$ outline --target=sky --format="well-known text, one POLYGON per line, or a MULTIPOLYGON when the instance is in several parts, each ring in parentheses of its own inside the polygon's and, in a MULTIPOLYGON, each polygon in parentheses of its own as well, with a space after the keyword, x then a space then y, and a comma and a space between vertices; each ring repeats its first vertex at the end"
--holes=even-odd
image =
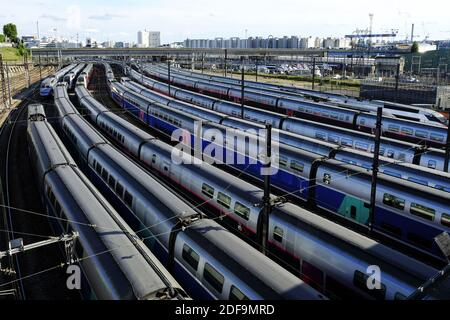
POLYGON ((410 34, 411 24, 415 23, 416 40, 423 40, 427 35, 432 39, 450 39, 450 1, 442 0, 378 0, 374 1, 352 0, 319 0, 315 1, 307 0, 228 0, 224 1, 208 0, 173 0, 169 1, 153 0, 82 0, 76 1, 58 0, 0 0, 0 26, 9 22, 16 23, 20 35, 37 35, 36 21, 39 21, 40 36, 62 36, 69 39, 84 41, 86 37, 92 37, 99 41, 137 41, 137 30, 161 31, 161 43, 168 43, 182 41, 187 38, 243 37, 248 36, 277 37, 285 35, 331 37, 341 37, 358 29, 368 29, 370 24, 369 13, 373 13, 373 33, 379 33, 398 29, 398 39, 404 39, 410 34))

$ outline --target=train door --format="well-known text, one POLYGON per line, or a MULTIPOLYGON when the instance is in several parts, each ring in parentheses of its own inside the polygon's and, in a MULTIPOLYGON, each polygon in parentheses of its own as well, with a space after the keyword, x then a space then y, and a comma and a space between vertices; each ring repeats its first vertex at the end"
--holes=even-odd
POLYGON ((358 223, 367 225, 369 217, 370 209, 370 205, 361 200, 349 195, 346 195, 342 202, 340 207, 338 213, 343 216, 358 223))

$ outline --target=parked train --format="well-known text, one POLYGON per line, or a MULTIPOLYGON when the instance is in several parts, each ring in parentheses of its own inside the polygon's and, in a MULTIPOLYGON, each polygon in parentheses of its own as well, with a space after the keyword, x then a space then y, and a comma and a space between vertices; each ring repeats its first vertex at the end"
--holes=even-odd
MULTIPOLYGON (((125 87, 138 93, 152 100, 173 108, 179 110, 189 113, 209 121, 212 121, 219 124, 225 124, 240 129, 246 129, 250 128, 259 129, 264 128, 260 125, 254 124, 239 118, 233 118, 226 115, 238 110, 229 111, 221 106, 216 109, 227 111, 222 113, 207 109, 203 109, 186 103, 180 102, 174 99, 146 88, 134 82, 126 80, 128 78, 122 78, 122 83, 125 87)), ((370 169, 373 163, 373 155, 346 147, 341 147, 325 142, 315 142, 308 138, 301 136, 280 131, 280 141, 293 146, 325 156, 370 169)), ((429 170, 426 168, 411 164, 403 163, 381 156, 380 171, 390 175, 418 183, 449 192, 450 192, 450 174, 435 170, 429 170)), ((244 118, 255 120, 259 123, 264 119, 271 122, 275 125, 280 125, 274 118, 270 118, 271 114, 267 111, 261 112, 251 107, 244 109, 244 118), (267 116, 262 116, 265 112, 267 116)), ((180 97, 179 91, 185 90, 173 90, 175 96, 180 97)), ((411 154, 409 161, 414 162, 414 155, 411 154)), ((132 78, 137 76, 135 71, 132 71, 132 78)), ((388 149, 387 153, 393 152, 388 149)), ((386 153, 382 150, 381 155, 386 153)), ((144 80, 145 83, 150 83, 144 80)))
POLYGON ((93 71, 93 64, 91 63, 89 63, 82 71, 80 74, 76 79, 76 85, 83 85, 87 88, 89 82, 91 78, 93 71))
POLYGON ((54 74, 49 76, 43 80, 42 81, 40 85, 40 96, 43 97, 48 97, 52 95, 53 94, 53 90, 57 83, 62 79, 64 75, 73 69, 76 65, 77 64, 71 64, 59 70, 54 74))
MULTIPOLYGON (((370 219, 369 210, 371 183, 371 172, 366 169, 330 159, 285 145, 278 145, 279 153, 279 171, 271 177, 271 183, 282 191, 306 201, 312 206, 320 208, 359 224, 368 225, 370 219)), ((375 228, 378 232, 441 258, 441 252, 433 240, 435 236, 450 229, 450 211, 447 192, 427 187, 383 174, 379 174, 374 222, 375 228)), ((152 101, 129 90, 119 83, 111 81, 110 88, 112 97, 123 108, 145 123, 170 135, 176 130, 181 128, 191 133, 189 142, 191 146, 196 146, 194 123, 203 119, 152 101)), ((243 155, 246 160, 244 164, 230 164, 234 167, 260 180, 261 163, 254 165, 255 160, 243 155)), ((210 127, 219 130, 225 138, 233 131, 232 140, 226 143, 234 146, 235 137, 243 134, 241 130, 232 130, 228 127, 205 120, 203 127, 205 133, 210 127)), ((203 138, 202 148, 211 144, 211 138, 203 138)), ((225 153, 227 149, 222 145, 218 148, 225 153)), ((223 154, 221 159, 227 159, 227 155, 223 154)), ((257 138, 248 138, 249 143, 257 138)), ((236 151, 232 150, 236 156, 236 151)))
MULTIPOLYGON (((268 241, 271 250, 282 262, 295 268, 297 274, 311 285, 331 297, 347 298, 404 299, 425 279, 436 273, 436 270, 365 237, 289 203, 276 205, 269 216, 268 241), (365 284, 367 268, 373 264, 379 265, 384 272, 380 290, 369 290, 365 284)), ((257 242, 261 227, 259 223, 262 208, 254 205, 261 202, 263 191, 256 187, 206 163, 196 164, 193 158, 185 153, 179 153, 179 165, 173 162, 174 149, 170 146, 128 123, 92 98, 84 88, 76 88, 82 110, 86 110, 91 121, 108 136, 119 144, 121 148, 145 165, 189 193, 201 203, 210 205, 218 216, 224 215, 229 218, 232 228, 257 242)))
MULTIPOLYGON (((378 107, 382 107, 384 116, 424 123, 434 125, 447 125, 448 121, 443 115, 436 111, 431 109, 380 100, 363 100, 335 93, 322 92, 290 86, 279 85, 245 80, 245 87, 253 89, 260 89, 270 93, 291 97, 295 99, 307 98, 316 102, 326 102, 327 104, 334 105, 347 109, 376 113, 378 107)), ((176 70, 182 74, 199 79, 205 79, 237 85, 241 84, 239 80, 226 77, 201 74, 180 69, 176 70)))
MULTIPOLYGON (((344 148, 351 148, 357 150, 373 153, 374 147, 374 137, 366 133, 362 133, 343 128, 337 128, 332 126, 306 120, 302 120, 288 117, 268 111, 262 110, 252 107, 244 106, 244 119, 255 122, 264 123, 270 122, 274 128, 278 128, 286 132, 291 132, 322 141, 329 142, 344 148)), ((445 171, 445 151, 432 148, 426 148, 409 143, 388 138, 382 138, 382 142, 380 151, 380 155, 403 162, 411 163, 442 171, 445 171)), ((233 116, 241 116, 241 106, 236 104, 193 93, 188 91, 171 86, 171 96, 197 105, 206 108, 233 116)), ((143 84, 153 90, 168 95, 168 85, 139 75, 136 71, 132 70, 129 75, 138 82, 143 81, 143 84)), ((170 99, 159 96, 155 93, 141 90, 142 93, 156 99, 161 102, 170 101, 170 99)), ((181 108, 185 111, 191 109, 195 109, 178 102, 173 102, 171 106, 181 108)), ((296 139, 289 138, 281 141, 290 144, 295 142, 294 146, 298 146, 296 139)), ((207 110, 202 112, 197 107, 196 114, 207 114, 207 110)), ((229 120, 239 128, 239 121, 229 120)), ((286 133, 280 131, 280 137, 286 133)), ((449 171, 450 164, 446 170, 449 171)))
POLYGON ((67 83, 68 88, 69 90, 73 90, 75 86, 77 79, 78 74, 84 69, 86 65, 82 63, 81 63, 67 73, 63 78, 63 82, 67 83))
POLYGON ((187 296, 185 292, 106 200, 90 182, 79 169, 50 124, 46 121, 43 105, 29 105, 28 137, 30 158, 35 167, 42 199, 48 213, 54 218, 50 219, 56 233, 78 233, 74 249, 74 259, 81 267, 83 274, 81 289, 84 298, 109 299, 132 299, 147 300, 177 299, 185 300, 187 296))
MULTIPOLYGON (((266 107, 274 111, 291 116, 298 116, 305 119, 316 120, 327 123, 337 125, 350 129, 363 132, 373 132, 376 122, 376 115, 370 113, 341 108, 323 103, 317 103, 301 98, 294 99, 292 96, 288 96, 281 94, 268 93, 260 89, 245 89, 244 96, 245 103, 251 104, 260 107, 266 107)), ((436 147, 445 147, 447 139, 447 127, 443 125, 431 125, 404 119, 384 117, 382 125, 382 135, 388 137, 436 147)), ((186 76, 173 71, 171 74, 171 82, 181 87, 209 94, 236 102, 240 102, 241 96, 241 89, 239 85, 221 83, 214 80, 192 78, 191 76, 186 76)), ((151 76, 162 80, 167 81, 167 72, 163 69, 159 69, 151 67, 144 67, 143 70, 151 76)))
MULTIPOLYGON (((142 169, 114 148, 90 126, 69 101, 66 90, 55 91, 55 101, 60 117, 60 126, 78 159, 82 163, 90 178, 107 197, 119 212, 125 216, 127 221, 133 221, 132 225, 139 235, 146 239, 146 243, 155 254, 187 291, 198 299, 234 299, 238 300, 249 299, 324 299, 323 295, 271 260, 210 219, 203 219, 201 214, 186 204, 142 169)), ((61 89, 66 89, 65 85, 61 85, 61 89)), ((113 133, 122 139, 119 133, 113 133)))

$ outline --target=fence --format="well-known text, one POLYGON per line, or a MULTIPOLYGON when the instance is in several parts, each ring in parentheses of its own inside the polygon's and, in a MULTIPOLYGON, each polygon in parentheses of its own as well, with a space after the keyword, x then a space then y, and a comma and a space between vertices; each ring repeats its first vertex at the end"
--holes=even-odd
POLYGON ((0 54, 0 113, 11 107, 14 99, 15 95, 32 84, 46 77, 54 71, 54 67, 50 66, 36 66, 29 62, 18 63, 4 62, 0 54))

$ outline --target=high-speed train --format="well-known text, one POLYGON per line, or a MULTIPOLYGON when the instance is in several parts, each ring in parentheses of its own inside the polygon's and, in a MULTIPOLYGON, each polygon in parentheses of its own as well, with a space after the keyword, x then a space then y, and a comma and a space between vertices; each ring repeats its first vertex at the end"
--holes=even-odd
POLYGON ((59 70, 54 74, 49 76, 43 80, 42 81, 40 87, 40 96, 43 97, 48 97, 52 95, 53 93, 53 89, 62 77, 76 66, 76 64, 71 64, 59 70))
MULTIPOLYGON (((325 299, 322 294, 231 233, 211 219, 204 219, 201 214, 184 202, 127 157, 120 153, 92 128, 69 101, 66 90, 55 90, 55 102, 60 118, 60 127, 77 159, 81 162, 89 177, 131 225, 138 235, 143 238, 152 251, 175 277, 191 296, 201 299, 325 299)), ((61 89, 66 89, 65 85, 61 85, 61 89)))
POLYGON ((79 263, 83 273, 81 288, 84 298, 107 299, 137 299, 142 300, 187 299, 186 293, 124 221, 79 169, 50 124, 46 121, 42 106, 31 105, 29 109, 28 136, 30 158, 36 169, 42 200, 49 214, 55 218, 51 219, 54 231, 60 234, 75 232, 78 236, 75 242, 73 263, 79 263))
MULTIPOLYGON (((272 185, 291 195, 308 202, 312 206, 317 207, 356 223, 368 226, 370 218, 369 211, 370 207, 371 171, 363 168, 332 159, 324 158, 316 154, 281 144, 277 146, 279 153, 279 171, 270 177, 272 185)), ((433 240, 435 236, 450 229, 450 210, 447 192, 431 188, 380 173, 378 177, 376 208, 374 215, 374 225, 377 230, 387 236, 392 237, 404 243, 439 257, 441 252, 433 240)), ((197 117, 150 100, 126 88, 118 82, 110 82, 111 94, 120 106, 145 123, 169 135, 181 128, 188 132, 189 145, 195 146, 197 142, 195 138, 195 124, 204 120, 197 117)), ((244 143, 249 149, 256 138, 240 130, 233 130, 224 122, 217 124, 211 121, 204 121, 202 141, 202 149, 206 148, 216 136, 207 137, 208 129, 218 130, 226 140, 232 131, 230 141, 225 141, 226 145, 235 145, 235 138, 244 134, 249 137, 244 143)), ((246 154, 240 155, 246 159, 242 164, 234 162, 230 165, 258 179, 262 179, 260 174, 262 164, 246 154)), ((218 152, 223 152, 221 159, 227 159, 228 149, 221 145, 218 152)), ((237 150, 231 150, 236 158, 237 150)))
MULTIPOLYGON (((258 123, 271 123, 274 128, 323 141, 332 143, 342 148, 348 148, 373 153, 374 147, 374 137, 368 134, 311 121, 288 117, 272 112, 252 107, 244 106, 244 119, 258 123)), ((445 162, 445 152, 442 150, 420 146, 405 142, 388 138, 382 138, 382 143, 380 151, 380 155, 403 162, 411 163, 443 171, 445 162)), ((233 103, 194 93, 171 86, 170 96, 183 101, 232 116, 241 116, 241 106, 233 103)), ((195 110, 196 115, 202 116, 209 113, 159 95, 155 92, 147 91, 137 86, 130 86, 131 90, 139 88, 142 94, 155 99, 163 103, 168 103, 172 106, 187 112, 195 110)), ((169 95, 168 85, 139 75, 136 71, 130 70, 130 76, 138 82, 142 82, 147 87, 162 94, 169 95)), ((234 126, 239 129, 239 121, 233 121, 234 126)), ((286 139, 286 143, 296 142, 292 139, 286 139)), ((279 135, 284 135, 283 131, 279 135)), ((232 120, 224 120, 230 122, 232 120)))
MULTIPOLYGON (((374 299, 402 299, 408 296, 420 282, 437 271, 419 262, 365 237, 289 203, 280 203, 273 208, 269 218, 269 246, 282 263, 290 265, 300 277, 329 297, 350 298, 361 297, 374 299), (369 290, 364 285, 367 269, 372 264, 379 265, 384 272, 380 290, 369 290)), ((109 110, 94 99, 82 88, 76 88, 81 108, 87 111, 88 117, 101 131, 119 144, 123 150, 138 159, 149 168, 189 193, 201 203, 211 205, 216 215, 228 217, 229 225, 236 231, 256 241, 261 226, 258 222, 261 215, 261 207, 254 205, 261 202, 263 194, 262 190, 225 172, 207 163, 195 164, 195 160, 188 154, 181 152, 177 154, 179 158, 178 164, 173 162, 174 148, 135 127, 109 110)))
MULTIPOLYGON (((251 128, 258 129, 262 129, 263 127, 245 120, 227 116, 228 113, 221 113, 207 109, 203 109, 186 103, 180 102, 174 99, 148 89, 132 81, 127 81, 127 78, 122 78, 122 83, 125 87, 138 93, 152 100, 178 110, 184 111, 209 121, 221 124, 229 125, 238 129, 246 129, 251 128)), ((370 169, 373 163, 373 155, 346 147, 341 147, 325 142, 315 142, 311 139, 306 137, 284 132, 280 132, 280 142, 325 156, 370 169)), ((450 192, 450 174, 435 170, 431 170, 414 164, 400 163, 387 157, 381 157, 380 171, 393 176, 402 178, 407 180, 450 192)), ((252 119, 263 119, 260 111, 249 106, 244 112, 244 117, 248 120, 252 119)), ((274 125, 279 125, 275 118, 271 118, 269 113, 264 120, 269 121, 274 125)), ((391 149, 385 151, 381 150, 381 154, 390 153, 391 149)), ((177 97, 179 90, 174 90, 177 97)), ((410 158, 410 162, 414 162, 414 158, 410 158)), ((218 107, 219 110, 222 111, 222 107, 218 107)), ((391 144, 390 148, 394 148, 391 144)))
MULTIPOLYGON (((383 116, 386 116, 434 125, 446 125, 448 122, 446 118, 438 112, 427 108, 379 100, 361 100, 356 98, 334 93, 319 92, 312 90, 294 87, 295 86, 286 86, 245 80, 245 88, 260 89, 268 93, 278 94, 300 100, 304 97, 317 102, 326 102, 327 104, 334 105, 347 109, 376 113, 378 107, 383 107, 383 116)), ((199 79, 206 79, 228 84, 241 85, 240 80, 216 75, 207 75, 180 69, 175 69, 181 74, 199 79)))
POLYGON ((77 75, 85 68, 85 64, 81 63, 74 68, 69 71, 63 78, 63 82, 67 83, 68 87, 69 91, 70 90, 74 89, 77 79, 77 75))
POLYGON ((82 71, 78 77, 76 79, 76 85, 84 85, 87 89, 87 86, 89 82, 93 72, 93 64, 91 63, 89 63, 82 71))
MULTIPOLYGON (((292 116, 298 116, 304 119, 315 120, 335 125, 362 132, 374 132, 376 121, 376 115, 371 113, 345 109, 323 103, 312 102, 306 99, 297 99, 271 93, 269 94, 259 89, 247 89, 244 93, 244 97, 245 103, 260 107, 268 107, 270 110, 292 116)), ((414 121, 389 117, 384 117, 382 124, 382 135, 388 137, 436 147, 445 147, 447 139, 447 127, 444 125, 432 125, 414 121)), ((241 90, 240 86, 232 84, 225 84, 211 80, 194 78, 178 74, 175 70, 171 74, 171 82, 183 88, 199 91, 201 93, 211 94, 220 98, 225 98, 235 102, 239 102, 241 98, 241 90)), ((151 76, 167 82, 167 73, 162 69, 158 69, 151 67, 144 67, 143 70, 151 76)))

